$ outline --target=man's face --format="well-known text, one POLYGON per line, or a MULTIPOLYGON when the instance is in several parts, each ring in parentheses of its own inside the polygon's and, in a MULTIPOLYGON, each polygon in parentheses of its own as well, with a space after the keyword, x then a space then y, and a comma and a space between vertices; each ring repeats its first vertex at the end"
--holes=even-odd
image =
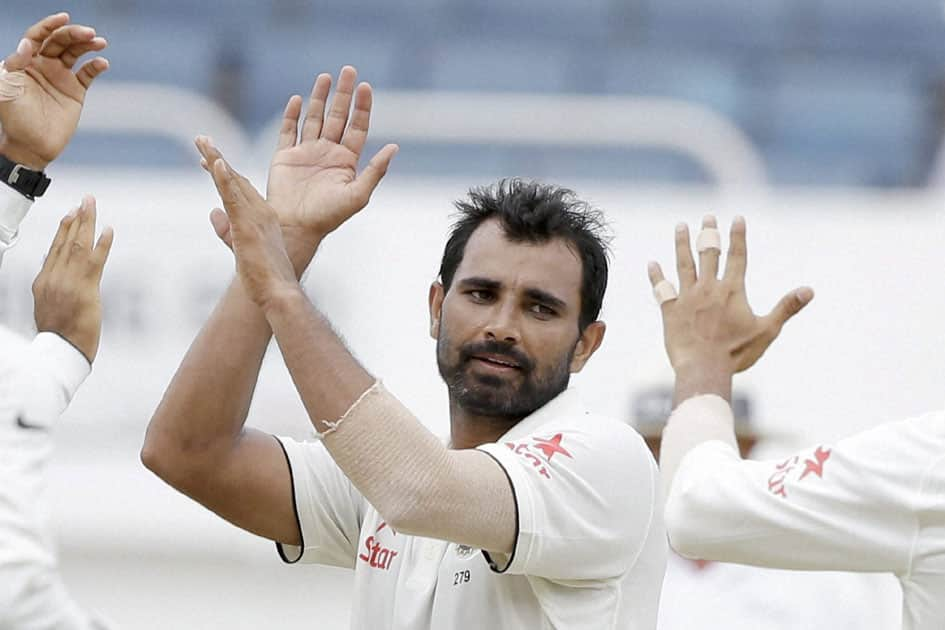
MULTIPOLYGON (((537 244, 508 241, 497 221, 486 221, 470 237, 449 291, 444 296, 438 283, 431 292, 431 333, 437 340, 437 360, 440 373, 449 388, 451 399, 468 413, 499 418, 519 419, 538 409, 566 388, 572 371, 577 372, 600 342, 599 336, 589 344, 578 328, 582 274, 582 263, 564 240, 557 239, 537 244)), ((603 323, 594 323, 592 331, 603 335, 603 323)))

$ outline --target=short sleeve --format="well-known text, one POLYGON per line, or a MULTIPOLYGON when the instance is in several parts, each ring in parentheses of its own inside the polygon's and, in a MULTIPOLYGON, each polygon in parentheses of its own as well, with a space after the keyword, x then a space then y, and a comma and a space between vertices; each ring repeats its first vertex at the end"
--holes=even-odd
POLYGON ((513 488, 518 514, 518 532, 514 549, 509 557, 486 554, 493 570, 502 573, 526 575, 558 580, 590 580, 617 577, 632 568, 657 522, 657 475, 655 463, 641 438, 626 425, 603 421, 588 428, 553 428, 546 424, 539 432, 510 441, 479 446, 504 468, 513 488))
POLYGON ((918 456, 904 423, 894 423, 846 439, 833 446, 819 445, 782 460, 765 462, 742 460, 730 446, 717 441, 703 443, 688 453, 682 461, 666 504, 666 524, 672 546, 685 556, 789 569, 819 569, 904 572, 908 570, 911 550, 917 531, 914 503, 927 459, 918 456))
POLYGON ((354 566, 364 507, 364 500, 319 442, 301 442, 283 437, 278 437, 289 465, 292 480, 294 506, 302 539, 301 547, 277 543, 278 554, 286 563, 293 564, 297 562, 322 564, 350 568, 354 566))

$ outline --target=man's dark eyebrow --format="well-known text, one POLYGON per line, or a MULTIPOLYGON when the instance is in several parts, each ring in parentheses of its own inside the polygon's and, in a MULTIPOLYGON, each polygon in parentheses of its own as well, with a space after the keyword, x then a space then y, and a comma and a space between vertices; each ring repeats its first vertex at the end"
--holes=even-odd
POLYGON ((469 277, 467 278, 463 278, 458 284, 465 287, 495 290, 501 288, 501 283, 498 281, 482 277, 469 277))
MULTIPOLYGON (((546 291, 535 288, 530 288, 523 291, 528 298, 552 308, 562 310, 566 309, 567 303, 563 300, 546 291)), ((474 288, 492 290, 497 290, 501 288, 502 284, 498 281, 483 277, 470 277, 461 279, 458 284, 465 288, 474 288)))
POLYGON ((534 288, 530 288, 525 291, 526 296, 549 307, 555 308, 563 311, 567 306, 565 301, 545 291, 534 288))

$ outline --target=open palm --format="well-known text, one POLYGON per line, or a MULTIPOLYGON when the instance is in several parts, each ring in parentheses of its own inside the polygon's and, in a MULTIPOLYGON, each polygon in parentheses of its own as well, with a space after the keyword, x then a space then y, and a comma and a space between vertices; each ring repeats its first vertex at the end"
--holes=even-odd
POLYGON ((89 52, 103 50, 107 45, 105 39, 96 36, 94 29, 85 26, 68 24, 69 16, 63 13, 48 17, 33 26, 27 31, 16 52, 5 60, 6 70, 13 72, 22 72, 23 90, 21 95, 12 100, 0 102, 0 122, 3 130, 0 150, 10 158, 40 171, 58 156, 69 142, 77 127, 87 90, 95 78, 108 67, 107 61, 100 56, 85 64, 75 73, 73 69, 79 57, 89 52))
POLYGON ((302 97, 292 96, 286 108, 277 148, 271 163, 267 187, 267 200, 277 211, 284 226, 304 229, 320 239, 333 231, 367 204, 373 191, 385 173, 397 149, 396 145, 387 145, 381 149, 359 175, 356 168, 367 137, 372 103, 372 89, 365 82, 354 89, 357 74, 354 68, 347 66, 340 73, 335 97, 326 116, 326 103, 331 84, 330 74, 319 75, 313 88, 308 110, 299 136, 299 121, 302 105, 302 97), (355 108, 348 119, 352 98, 355 108))

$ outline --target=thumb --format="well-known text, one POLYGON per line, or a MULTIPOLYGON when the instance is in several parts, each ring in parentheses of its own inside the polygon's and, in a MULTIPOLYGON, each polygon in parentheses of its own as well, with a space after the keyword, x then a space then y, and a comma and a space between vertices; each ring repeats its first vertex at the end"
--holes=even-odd
POLYGON ((367 204, 374 190, 386 173, 392 160, 399 150, 398 145, 388 144, 381 149, 351 184, 352 189, 359 205, 358 211, 367 204))
POLYGON ((214 208, 210 214, 210 220, 214 230, 217 235, 228 248, 233 249, 231 229, 229 220, 225 212, 219 208, 214 208))
POLYGON ((801 287, 789 293, 783 297, 765 319, 769 320, 779 329, 791 318, 798 313, 811 302, 814 296, 814 292, 812 288, 808 287, 801 287))
POLYGON ((22 71, 30 65, 33 55, 33 46, 29 39, 23 38, 19 43, 15 52, 6 57, 4 61, 5 69, 10 72, 22 71))

